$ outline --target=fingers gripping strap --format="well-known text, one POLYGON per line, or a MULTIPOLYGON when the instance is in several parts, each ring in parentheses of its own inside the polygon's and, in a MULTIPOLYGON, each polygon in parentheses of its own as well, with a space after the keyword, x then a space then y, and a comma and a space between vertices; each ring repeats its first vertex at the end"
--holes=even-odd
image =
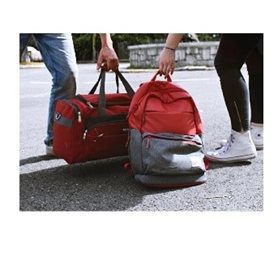
MULTIPOLYGON (((158 75, 159 73, 160 75, 160 71, 157 71, 157 72, 153 77, 151 80, 151 81, 155 81, 158 75)), ((172 80, 170 76, 171 75, 168 75, 164 77, 166 78, 168 82, 172 82, 172 80)))

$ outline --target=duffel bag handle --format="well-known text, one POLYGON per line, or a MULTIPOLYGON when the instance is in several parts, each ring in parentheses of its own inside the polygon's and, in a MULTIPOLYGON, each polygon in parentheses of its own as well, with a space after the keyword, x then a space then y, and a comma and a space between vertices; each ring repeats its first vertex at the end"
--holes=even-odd
MULTIPOLYGON (((99 77, 96 83, 91 90, 89 94, 94 94, 100 82, 99 99, 99 104, 98 102, 99 109, 99 113, 100 115, 104 115, 106 114, 105 110, 106 106, 105 89, 105 78, 106 74, 105 70, 102 69, 100 73, 99 77)), ((114 72, 116 76, 117 94, 119 91, 119 79, 120 79, 129 97, 131 98, 133 97, 135 93, 132 87, 131 86, 119 71, 118 70, 114 72)))
MULTIPOLYGON (((103 69, 100 73, 99 77, 97 81, 92 88, 89 93, 89 94, 93 94, 95 93, 98 86, 101 80, 102 76, 102 71, 104 71, 103 69)), ((119 93, 119 78, 116 74, 116 89, 117 91, 115 92, 119 93)))
MULTIPOLYGON (((121 81, 126 91, 130 98, 132 98, 133 97, 135 93, 132 87, 131 86, 119 70, 117 70, 116 72, 115 70, 116 77, 118 77, 121 81)), ((117 78, 116 79, 117 81, 117 78)))
POLYGON ((98 103, 99 111, 99 115, 102 116, 106 115, 105 109, 106 105, 105 92, 105 78, 106 72, 103 70, 102 69, 100 76, 101 76, 101 80, 99 94, 99 105, 98 103))
MULTIPOLYGON (((124 77, 122 74, 118 69, 116 72, 115 70, 116 83, 117 89, 117 93, 119 93, 119 79, 120 79, 127 93, 131 98, 133 97, 135 93, 133 89, 126 79, 124 77)), ((89 93, 90 94, 94 94, 100 82, 103 77, 103 75, 105 79, 105 71, 103 70, 101 70, 99 77, 97 81, 89 93), (104 75, 103 74, 104 71, 104 75)))
POLYGON ((101 70, 99 77, 97 81, 92 88, 89 93, 90 94, 94 94, 99 84, 102 77, 102 72, 101 70))

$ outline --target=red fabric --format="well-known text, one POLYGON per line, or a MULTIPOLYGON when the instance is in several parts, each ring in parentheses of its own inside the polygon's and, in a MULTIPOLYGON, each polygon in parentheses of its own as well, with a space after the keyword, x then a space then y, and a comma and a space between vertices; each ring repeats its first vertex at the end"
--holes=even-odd
POLYGON ((72 122, 72 125, 69 127, 58 121, 54 121, 53 130, 54 135, 53 142, 53 150, 56 155, 66 160, 69 164, 86 161, 123 155, 127 155, 127 148, 126 144, 128 136, 128 124, 126 118, 129 109, 130 99, 127 94, 106 94, 106 118, 104 119, 99 114, 98 101, 99 95, 82 95, 83 98, 90 102, 93 108, 84 102, 75 97, 67 101, 61 100, 57 102, 55 111, 56 115, 72 122), (80 110, 81 116, 81 122, 75 109, 71 104, 73 104, 80 110), (92 125, 92 120, 97 123, 92 125))
POLYGON ((193 135, 202 134, 202 123, 196 106, 192 98, 188 92, 169 81, 149 81, 151 82, 144 83, 137 91, 132 101, 130 106, 128 119, 130 128, 134 128, 139 130, 142 132, 153 132, 151 133, 166 132, 193 135))
POLYGON ((209 170, 210 164, 210 160, 206 157, 204 157, 205 169, 208 170, 209 170))

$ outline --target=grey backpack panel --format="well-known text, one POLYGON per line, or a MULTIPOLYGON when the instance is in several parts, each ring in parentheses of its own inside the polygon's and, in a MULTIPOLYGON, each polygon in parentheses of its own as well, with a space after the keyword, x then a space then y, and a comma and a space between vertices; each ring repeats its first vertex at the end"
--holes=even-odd
POLYGON ((200 136, 198 135, 193 136, 170 133, 141 133, 135 129, 131 129, 130 133, 129 152, 130 164, 135 175, 135 179, 143 183, 147 183, 148 184, 157 182, 161 184, 174 183, 191 183, 203 176, 206 171, 204 163, 204 157, 202 140, 200 136))
POLYGON ((129 158, 131 167, 134 173, 143 173, 142 151, 142 137, 140 132, 136 129, 132 129, 130 130, 129 147, 129 151, 128 149, 129 154, 129 158))

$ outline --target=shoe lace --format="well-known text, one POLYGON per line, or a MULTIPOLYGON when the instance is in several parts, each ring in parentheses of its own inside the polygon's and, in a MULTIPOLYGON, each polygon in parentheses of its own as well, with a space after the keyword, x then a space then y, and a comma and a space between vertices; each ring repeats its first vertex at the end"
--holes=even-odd
POLYGON ((233 134, 231 134, 226 143, 219 149, 219 153, 226 153, 231 147, 231 146, 234 142, 235 138, 233 134))

